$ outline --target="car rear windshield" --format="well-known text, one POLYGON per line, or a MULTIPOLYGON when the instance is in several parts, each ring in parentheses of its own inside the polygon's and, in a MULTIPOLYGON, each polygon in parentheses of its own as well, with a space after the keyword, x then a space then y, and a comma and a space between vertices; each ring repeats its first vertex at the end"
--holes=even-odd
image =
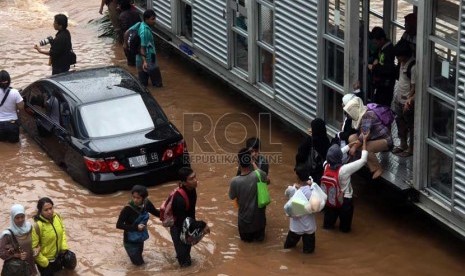
POLYGON ((149 130, 154 128, 154 123, 141 96, 137 94, 130 96, 104 101, 84 105, 80 107, 80 115, 82 119, 83 130, 89 138, 94 138, 112 136, 124 134, 144 130, 149 130))

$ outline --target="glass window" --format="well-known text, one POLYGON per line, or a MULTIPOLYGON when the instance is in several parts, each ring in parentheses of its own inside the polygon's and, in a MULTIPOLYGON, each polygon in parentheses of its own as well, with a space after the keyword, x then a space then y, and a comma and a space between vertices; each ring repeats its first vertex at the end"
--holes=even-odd
POLYGON ((247 32, 248 27, 247 26, 247 14, 243 14, 237 13, 237 12, 233 10, 233 16, 235 19, 233 23, 235 27, 244 31, 247 32))
POLYGON ((448 199, 451 199, 452 191, 452 158, 449 157, 433 147, 429 146, 428 151, 428 169, 428 179, 429 187, 435 191, 442 195, 448 199))
POLYGON ((44 114, 46 114, 46 101, 48 97, 46 92, 44 88, 40 85, 39 84, 35 84, 28 89, 31 89, 27 91, 27 98, 23 99, 38 111, 44 114))
POLYGON ((344 67, 343 69, 344 59, 344 50, 342 47, 335 44, 329 41, 326 41, 326 54, 325 61, 327 66, 326 69, 326 78, 333 81, 342 86, 344 78, 343 73, 344 67))
POLYGON ((93 138, 119 135, 154 128, 154 124, 145 104, 144 103, 140 95, 132 95, 134 96, 123 97, 105 101, 85 105, 80 108, 80 114, 85 131, 88 137, 93 138), (98 117, 98 121, 94 119, 98 117))
POLYGON ((328 18, 326 28, 326 32, 339 38, 344 39, 345 21, 345 13, 346 9, 345 0, 329 0, 328 3, 328 18))
POLYGON ((134 0, 134 5, 135 5, 144 9, 148 8, 147 7, 147 1, 145 0, 134 0))
POLYGON ((234 66, 239 68, 245 71, 246 72, 248 72, 248 55, 247 38, 235 32, 233 32, 234 42, 234 66))
POLYGON ((404 18, 406 15, 414 12, 413 10, 413 6, 409 1, 401 0, 395 0, 393 4, 395 5, 394 8, 394 17, 393 19, 398 22, 403 24, 404 22, 404 18))
POLYGON ((454 137, 454 109, 453 107, 437 97, 431 96, 430 111, 430 130, 429 137, 446 146, 452 146, 454 137))
POLYGON ((274 86, 274 60, 273 53, 271 53, 261 48, 259 48, 260 54, 260 72, 259 81, 264 83, 273 88, 274 86))
POLYGON ((263 5, 259 5, 259 40, 268 44, 272 46, 274 45, 274 41, 273 16, 273 10, 263 5))
POLYGON ((460 0, 437 0, 435 9, 436 11, 434 23, 433 28, 433 34, 446 40, 455 45, 457 44, 458 38, 459 15, 460 5, 460 0))
POLYGON ((183 36, 190 41, 192 41, 192 10, 191 5, 181 1, 181 35, 183 36))
POLYGON ((325 105, 324 112, 325 112, 324 117, 327 124, 332 126, 340 130, 343 122, 342 95, 340 93, 333 89, 329 87, 325 86, 324 89, 324 107, 325 105))
POLYGON ((369 29, 370 31, 374 28, 373 27, 379 26, 377 27, 383 27, 383 22, 382 18, 379 17, 373 14, 369 14, 369 29))
POLYGON ((371 0, 370 2, 369 0, 370 10, 371 11, 372 11, 382 15, 383 13, 383 5, 384 1, 382 0, 371 0))
POLYGON ((433 51, 432 64, 433 62, 432 71, 433 69, 431 81, 432 86, 454 97, 455 97, 455 89, 456 71, 457 53, 454 51, 442 46, 438 44, 432 43, 433 51))

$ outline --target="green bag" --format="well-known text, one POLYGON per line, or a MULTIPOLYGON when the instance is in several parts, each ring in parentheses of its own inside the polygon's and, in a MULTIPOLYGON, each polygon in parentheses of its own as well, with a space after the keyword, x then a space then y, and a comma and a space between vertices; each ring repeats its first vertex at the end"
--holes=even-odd
POLYGON ((267 206, 271 201, 268 189, 268 185, 266 182, 262 182, 260 174, 258 170, 256 170, 254 171, 258 178, 257 187, 257 203, 259 208, 263 208, 267 206))

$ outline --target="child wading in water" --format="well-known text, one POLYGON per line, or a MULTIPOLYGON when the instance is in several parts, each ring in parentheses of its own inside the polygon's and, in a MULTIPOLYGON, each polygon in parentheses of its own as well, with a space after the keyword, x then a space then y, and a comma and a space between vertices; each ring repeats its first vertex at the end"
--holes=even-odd
MULTIPOLYGON (((302 216, 292 216, 290 219, 289 231, 286 240, 284 244, 284 249, 295 247, 301 238, 303 242, 303 253, 313 253, 315 248, 315 233, 316 229, 315 216, 312 214, 307 214, 302 216)), ((309 178, 309 173, 306 167, 302 164, 303 165, 299 165, 294 169, 298 179, 298 183, 288 187, 285 192, 286 197, 290 199, 294 195, 297 190, 301 190, 307 199, 310 199, 312 192, 311 186, 307 182, 309 178)))

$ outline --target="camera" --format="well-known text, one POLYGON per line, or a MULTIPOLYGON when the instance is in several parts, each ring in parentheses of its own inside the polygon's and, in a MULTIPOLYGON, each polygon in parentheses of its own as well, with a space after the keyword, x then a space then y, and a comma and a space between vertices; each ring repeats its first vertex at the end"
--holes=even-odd
POLYGON ((47 38, 42 40, 39 42, 40 46, 44 46, 53 42, 53 38, 52 36, 48 36, 47 38))

